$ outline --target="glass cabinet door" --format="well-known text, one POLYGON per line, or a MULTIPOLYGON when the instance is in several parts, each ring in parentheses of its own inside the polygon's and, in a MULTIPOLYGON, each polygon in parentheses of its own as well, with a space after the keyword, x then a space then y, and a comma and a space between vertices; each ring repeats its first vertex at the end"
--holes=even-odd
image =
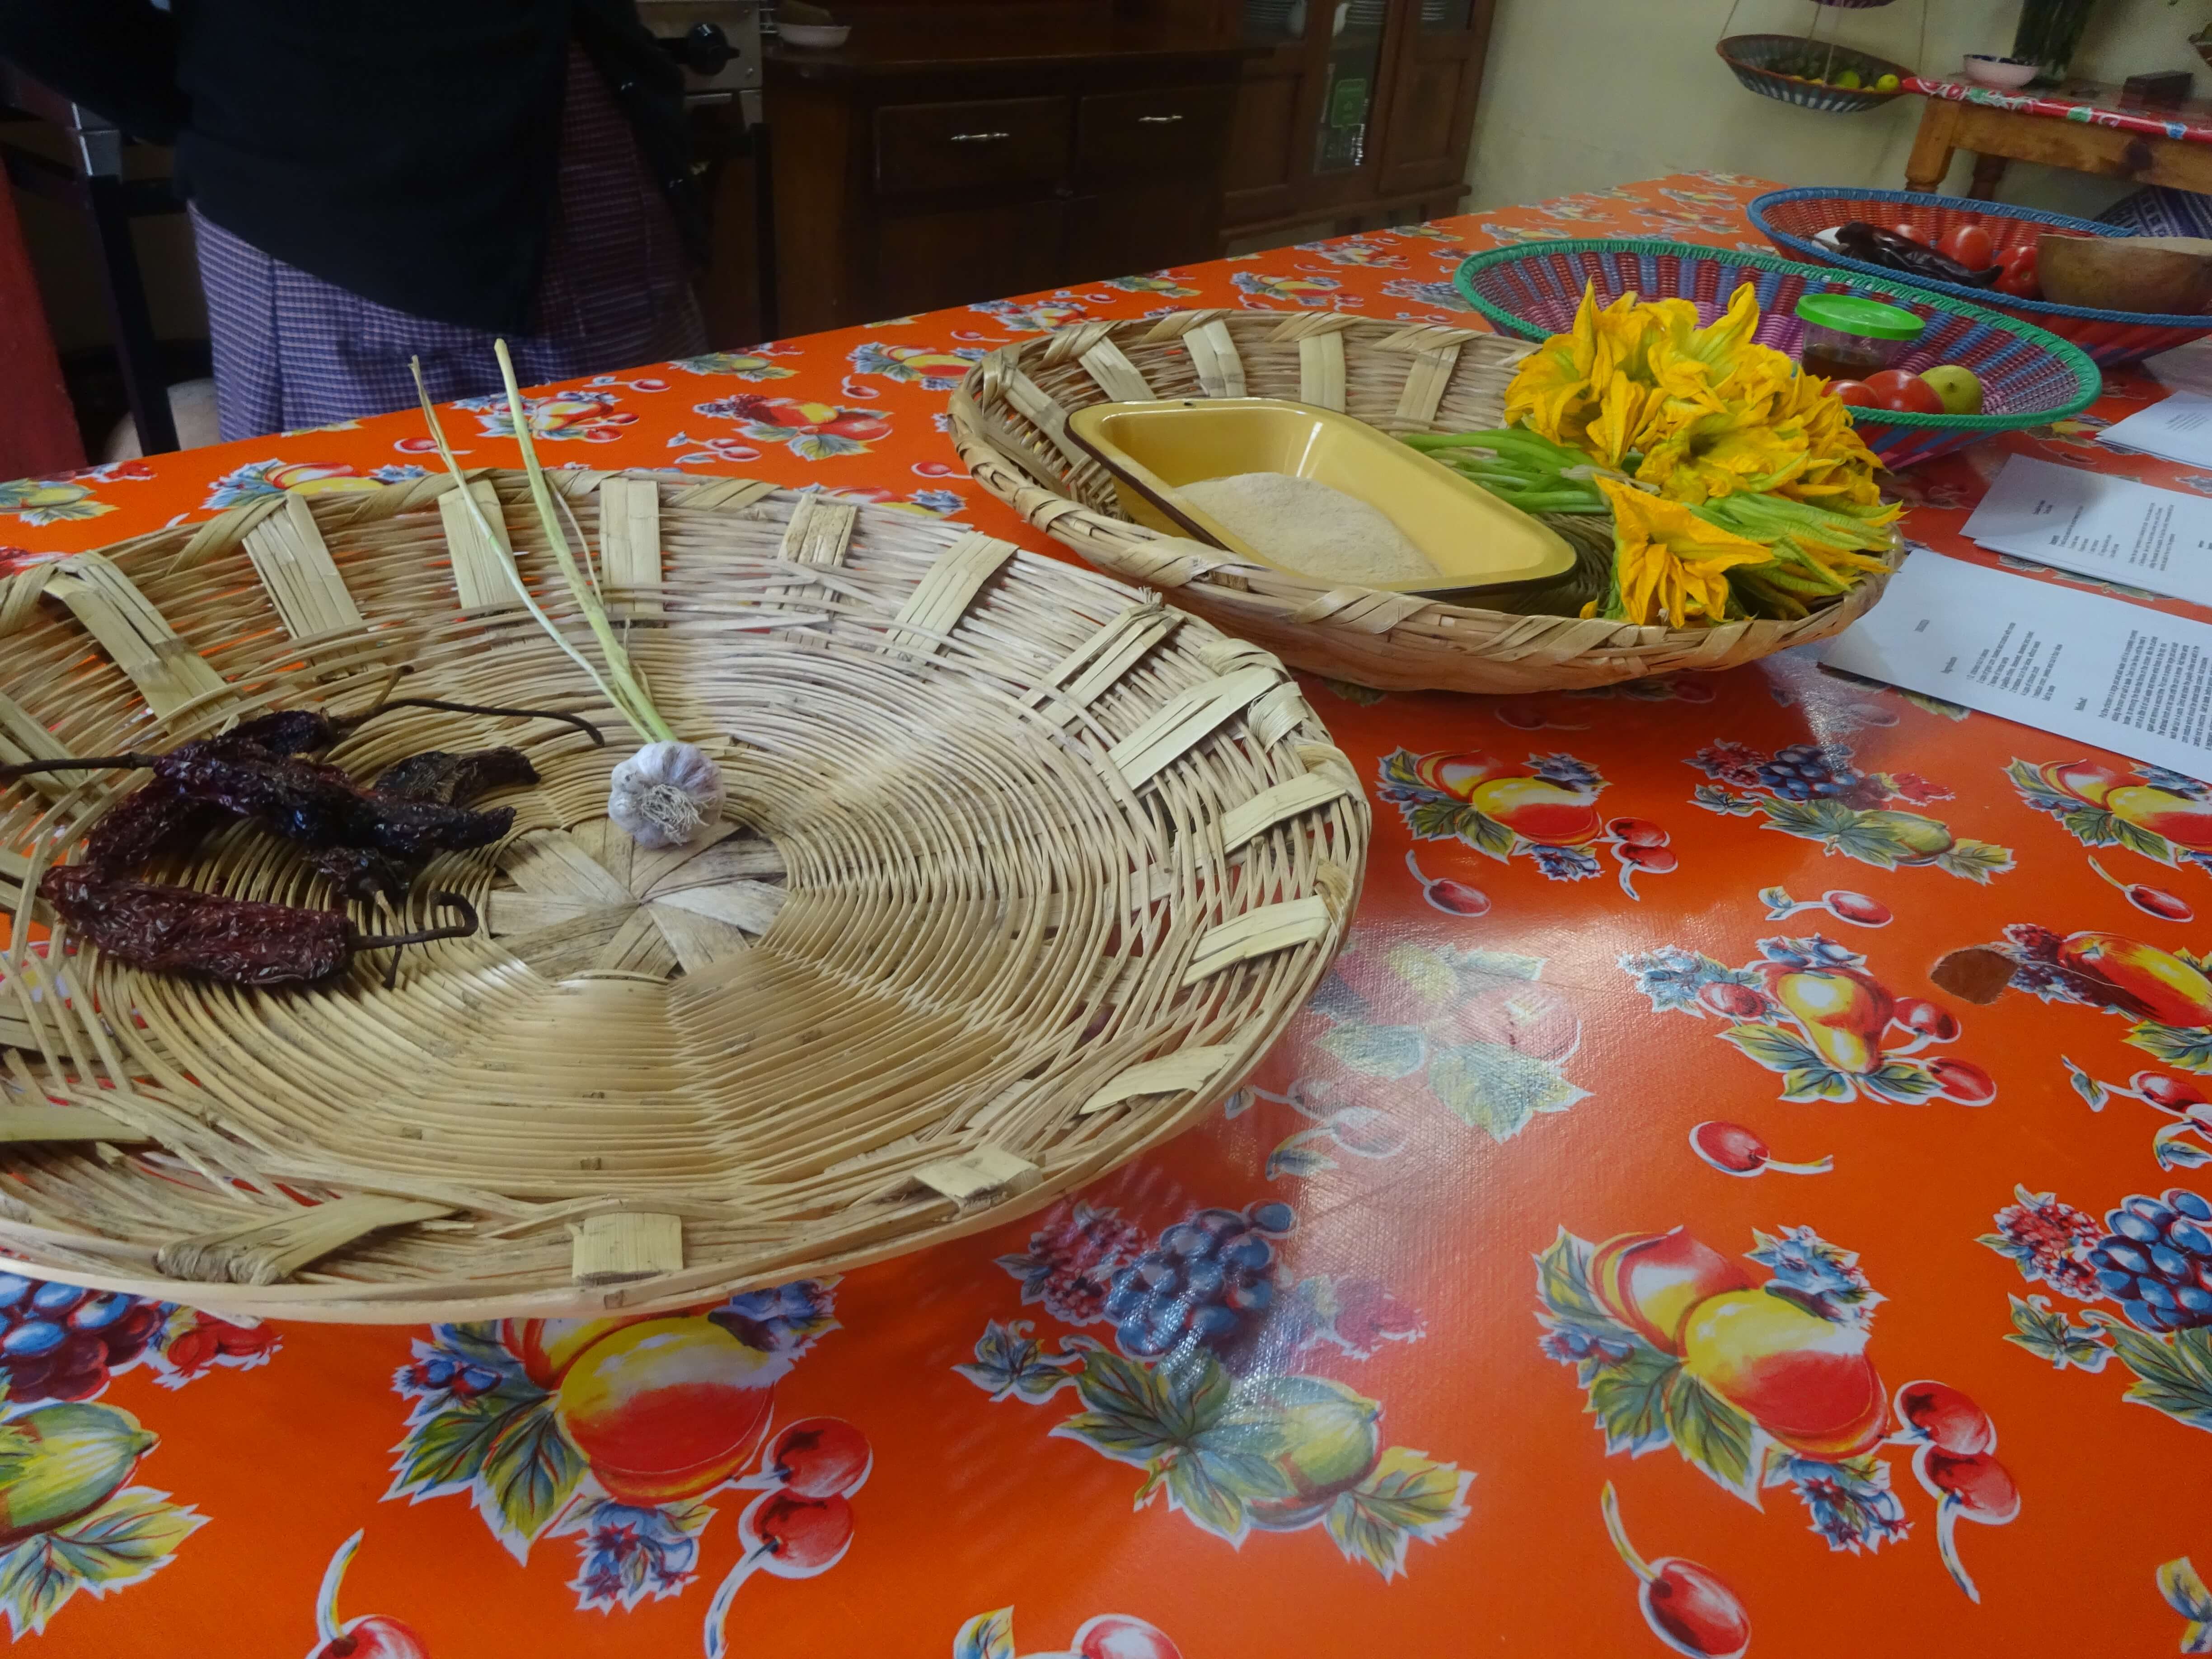
POLYGON ((1334 7, 1328 21, 1331 32, 1315 149, 1315 170, 1322 174, 1358 169, 1367 159, 1389 0, 1308 0, 1312 4, 1334 7))

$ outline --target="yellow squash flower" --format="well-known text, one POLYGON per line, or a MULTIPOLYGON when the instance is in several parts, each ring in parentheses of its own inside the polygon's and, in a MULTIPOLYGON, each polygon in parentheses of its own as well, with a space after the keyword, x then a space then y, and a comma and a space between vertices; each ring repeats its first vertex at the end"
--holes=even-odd
POLYGON ((1677 628, 1724 620, 1732 594, 1726 573, 1734 567, 1771 562, 1771 549, 1703 520, 1681 504, 1601 477, 1597 482, 1613 511, 1615 527, 1615 601, 1603 614, 1641 625, 1665 624, 1677 628))

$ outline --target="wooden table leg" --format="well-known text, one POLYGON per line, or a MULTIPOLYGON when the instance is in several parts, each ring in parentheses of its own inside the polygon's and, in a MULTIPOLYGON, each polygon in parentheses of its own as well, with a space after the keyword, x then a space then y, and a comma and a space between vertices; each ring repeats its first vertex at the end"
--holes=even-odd
POLYGON ((1906 167, 1906 189, 1922 192, 1939 191, 1950 167, 1955 148, 1960 107, 1942 99, 1929 98, 1906 167))
POLYGON ((1995 199, 1996 191, 2008 166, 2008 158, 2002 155, 1985 152, 1977 155, 1967 193, 1971 199, 1987 201, 1995 199))

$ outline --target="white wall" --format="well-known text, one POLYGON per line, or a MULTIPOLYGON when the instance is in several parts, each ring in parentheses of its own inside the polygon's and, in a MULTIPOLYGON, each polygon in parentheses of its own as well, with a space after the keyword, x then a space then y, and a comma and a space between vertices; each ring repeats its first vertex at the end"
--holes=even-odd
MULTIPOLYGON (((1839 115, 1804 111, 1742 89, 1713 50, 1723 33, 1805 33, 1816 9, 1806 0, 1740 0, 1730 24, 1730 0, 1498 0, 1469 167, 1470 207, 1477 211, 1680 171, 1711 169, 1799 185, 1827 184, 1899 189, 1924 100, 1906 96, 1870 112, 1839 115)), ((2021 0, 1896 0, 1865 9, 1820 9, 1820 33, 1900 64, 1954 76, 1963 53, 2008 52, 2021 0), (1926 50, 1918 46, 1925 5, 1926 50)), ((2212 96, 2212 75, 2186 40, 2209 17, 2202 0, 2102 0, 2075 61, 2075 72, 2116 82, 2132 74, 2180 67, 2195 70, 2197 96, 2212 96)), ((2091 216, 2132 188, 2119 182, 2014 162, 1999 194, 2010 201, 2091 216)), ((1963 191, 1971 160, 1962 154, 1947 187, 1963 191)))

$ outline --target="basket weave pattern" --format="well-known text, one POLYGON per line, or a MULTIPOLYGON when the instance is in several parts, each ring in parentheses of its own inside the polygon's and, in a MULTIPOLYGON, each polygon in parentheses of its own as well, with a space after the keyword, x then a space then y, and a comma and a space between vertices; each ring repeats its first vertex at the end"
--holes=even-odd
POLYGON ((1753 225, 1787 257, 1822 266, 1881 276, 2020 318, 2075 344, 2102 367, 2123 367, 2212 333, 2212 318, 2160 315, 2069 306, 1911 276, 1839 255, 1812 240, 1815 233, 1856 219, 1887 226, 1905 222, 1930 244, 1958 225, 1987 228, 2002 247, 2048 230, 2106 237, 2130 234, 2100 222, 1992 202, 1970 201, 1923 193, 1808 187, 1757 197, 1747 210, 1753 225))
MULTIPOLYGON (((1310 994, 1355 903, 1370 823, 1356 778, 1278 662, 1126 588, 932 519, 753 483, 566 471, 550 476, 604 557, 610 603, 672 726, 720 757, 732 816, 692 848, 647 854, 604 817, 619 723, 520 605, 443 477, 365 493, 265 501, 0 582, 0 759, 165 748, 266 707, 368 708, 404 672, 404 696, 569 709, 608 726, 606 749, 551 725, 409 710, 369 723, 329 757, 358 777, 419 750, 514 743, 544 781, 491 799, 518 814, 501 847, 440 858, 415 890, 404 923, 424 927, 433 889, 459 890, 486 916, 481 934, 406 951, 389 993, 381 956, 307 988, 248 991, 27 943, 40 872, 137 778, 54 774, 0 794, 0 890, 17 949, 0 960, 0 1248, 40 1273, 259 1316, 398 1322, 679 1305, 784 1277, 832 1271, 1006 1219, 1113 1167, 1218 1103, 1310 994)), ((285 903, 325 903, 289 848, 238 826, 155 876, 285 903)), ((516 565, 568 631, 520 474, 483 474, 473 489, 514 537, 516 565)))
MULTIPOLYGON (((1875 601, 1887 577, 1873 577, 1828 609, 1793 622, 1753 620, 1694 631, 1633 626, 1603 620, 1516 615, 1312 579, 1246 562, 1224 550, 1154 532, 1121 518, 1111 476, 1064 435, 1067 412, 1096 402, 1196 397, 1273 396, 1340 410, 1389 432, 1482 430, 1501 423, 1504 392, 1528 344, 1471 330, 1391 324, 1327 313, 1302 316, 1194 309, 1155 319, 1086 323, 995 351, 967 376, 950 403, 954 443, 977 480, 1039 527, 1109 574, 1167 591, 1176 603, 1262 645, 1296 666, 1373 687, 1505 693, 1584 688, 1674 671, 1726 669, 1839 631, 1875 601)), ((1547 520, 1572 537, 1587 536, 1595 520, 1559 514, 1547 520)))
POLYGON ((1950 362, 1972 368, 1983 384, 1984 409, 1973 416, 1856 411, 1855 430, 1882 465, 1896 471, 2003 430, 2039 425, 2067 417, 2087 407, 2102 390, 2096 367, 2079 349, 2029 325, 1894 277, 1824 273, 1811 265, 1786 259, 1646 240, 1603 239, 1526 244, 1471 255, 1454 278, 1459 290, 1500 325, 1539 338, 1569 328, 1587 285, 1594 284, 1600 305, 1631 290, 1648 300, 1676 295, 1693 302, 1705 323, 1717 318, 1739 285, 1751 283, 1761 311, 1759 342, 1795 355, 1805 328, 1794 312, 1805 293, 1855 293, 1909 310, 1923 319, 1924 332, 1894 359, 1893 366, 1911 372, 1950 362))

